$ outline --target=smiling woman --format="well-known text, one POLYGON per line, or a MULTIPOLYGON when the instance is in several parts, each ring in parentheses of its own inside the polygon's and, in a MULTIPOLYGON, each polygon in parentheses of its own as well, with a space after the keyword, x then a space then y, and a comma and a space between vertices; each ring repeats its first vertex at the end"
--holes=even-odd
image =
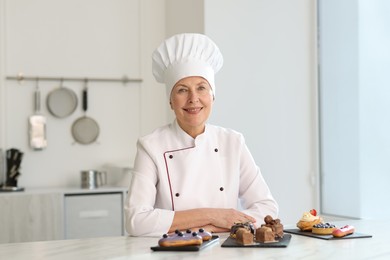
POLYGON ((149 235, 157 236, 177 230, 197 229, 202 228, 210 232, 228 232, 234 223, 249 222, 261 224, 266 215, 278 218, 278 206, 272 195, 241 134, 233 130, 208 124, 207 121, 212 111, 215 94, 214 75, 222 68, 223 58, 216 44, 206 36, 201 34, 178 34, 164 41, 153 54, 153 74, 158 82, 165 83, 171 106, 176 118, 173 123, 159 128, 149 135, 139 138, 137 145, 137 155, 135 160, 132 181, 125 206, 126 218, 126 227, 129 234, 134 236, 149 235), (238 204, 239 199, 243 204, 238 204))

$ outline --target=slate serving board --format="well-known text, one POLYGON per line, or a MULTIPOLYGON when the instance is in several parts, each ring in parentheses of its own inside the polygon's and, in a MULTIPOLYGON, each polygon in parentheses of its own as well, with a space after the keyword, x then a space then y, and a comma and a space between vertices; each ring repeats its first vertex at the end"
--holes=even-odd
POLYGON ((351 239, 358 238, 370 238, 373 236, 372 235, 355 232, 354 233, 340 238, 334 237, 331 235, 321 235, 315 234, 310 231, 302 231, 299 229, 285 229, 284 232, 288 233, 293 234, 311 237, 320 239, 329 240, 351 239))
POLYGON ((287 247, 290 242, 292 236, 289 234, 284 234, 283 238, 281 239, 277 242, 265 243, 261 243, 255 242, 254 244, 248 245, 243 245, 236 242, 236 239, 229 237, 225 240, 221 246, 222 247, 239 247, 262 248, 278 248, 278 247, 282 248, 287 247))
POLYGON ((166 247, 157 246, 151 247, 151 250, 156 251, 199 251, 204 248, 213 244, 217 243, 219 240, 219 236, 217 235, 212 235, 212 238, 208 241, 203 242, 202 245, 184 246, 166 247))

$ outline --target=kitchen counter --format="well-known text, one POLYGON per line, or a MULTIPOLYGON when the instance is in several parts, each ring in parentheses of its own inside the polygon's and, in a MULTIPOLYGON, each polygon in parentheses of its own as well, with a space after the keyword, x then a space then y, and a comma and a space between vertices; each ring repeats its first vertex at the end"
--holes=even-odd
POLYGON ((26 188, 22 191, 8 192, 0 192, 0 196, 20 196, 34 194, 60 193, 63 194, 85 194, 90 193, 90 194, 94 193, 111 192, 109 191, 116 192, 125 192, 129 189, 127 187, 107 186, 103 186, 98 188, 92 189, 86 189, 78 187, 66 187, 44 188, 26 188))
MULTIPOLYGON (((349 224, 354 225, 359 233, 371 234, 373 238, 365 238, 334 240, 325 240, 297 235, 293 235, 287 248, 224 248, 220 246, 225 240, 228 235, 227 233, 220 234, 220 241, 197 252, 154 252, 149 248, 157 245, 158 237, 128 237, 124 236, 114 237, 104 237, 85 239, 64 240, 5 244, 0 244, 0 259, 27 259, 31 260, 38 259, 70 259, 74 260, 81 259, 192 259, 272 259, 390 259, 390 249, 387 238, 390 231, 390 220, 345 220, 334 222, 338 226, 349 224)), ((286 226, 286 228, 293 228, 293 226, 286 226)))

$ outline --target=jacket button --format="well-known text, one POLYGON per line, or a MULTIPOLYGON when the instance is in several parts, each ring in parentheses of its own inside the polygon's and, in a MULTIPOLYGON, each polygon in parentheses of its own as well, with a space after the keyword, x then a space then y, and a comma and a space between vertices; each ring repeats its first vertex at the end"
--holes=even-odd
POLYGON ((220 187, 220 191, 223 191, 225 189, 222 187, 220 187))
POLYGON ((175 196, 178 197, 181 195, 178 193, 176 193, 175 196))
POLYGON ((218 148, 215 148, 214 151, 217 152, 218 152, 218 148))
POLYGON ((173 155, 169 155, 169 158, 172 159, 173 157, 173 155))

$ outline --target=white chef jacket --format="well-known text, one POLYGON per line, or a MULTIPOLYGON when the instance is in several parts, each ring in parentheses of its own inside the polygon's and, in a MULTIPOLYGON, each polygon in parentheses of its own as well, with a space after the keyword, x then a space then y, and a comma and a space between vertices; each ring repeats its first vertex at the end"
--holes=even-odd
POLYGON ((168 231, 171 226, 175 211, 197 208, 230 208, 239 209, 243 212, 255 218, 259 225, 264 222, 264 216, 269 215, 276 218, 278 214, 278 206, 250 153, 241 134, 232 130, 207 124, 203 134, 198 135, 195 139, 182 130, 176 120, 171 124, 157 129, 152 133, 139 139, 137 143, 137 151, 132 178, 125 204, 126 229, 129 234, 135 236, 160 236, 168 231))

